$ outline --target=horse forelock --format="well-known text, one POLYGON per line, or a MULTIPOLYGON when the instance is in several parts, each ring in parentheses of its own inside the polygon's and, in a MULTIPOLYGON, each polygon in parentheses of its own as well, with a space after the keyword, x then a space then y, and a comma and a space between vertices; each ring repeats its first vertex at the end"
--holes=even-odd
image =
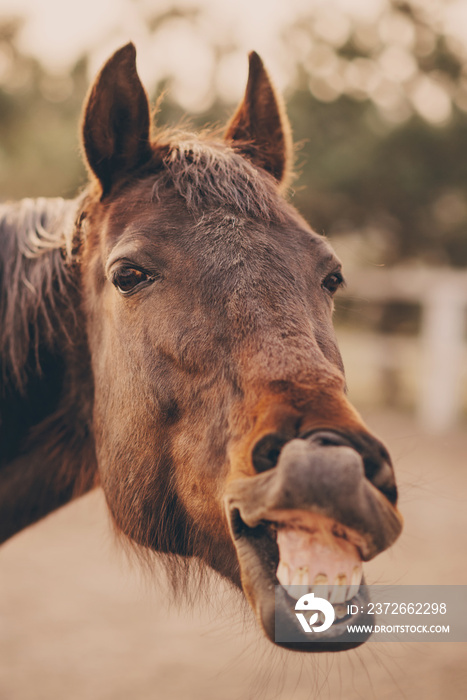
POLYGON ((266 220, 281 220, 284 215, 284 199, 279 195, 277 184, 269 174, 257 168, 227 143, 217 139, 208 134, 199 136, 188 132, 174 131, 165 133, 158 141, 155 150, 162 154, 161 160, 162 168, 156 179, 153 190, 153 200, 158 201, 164 188, 172 186, 184 199, 188 207, 196 212, 207 206, 226 207, 246 216, 260 217, 266 220))
POLYGON ((69 201, 60 198, 25 199, 17 203, 0 205, 0 357, 4 381, 12 381, 19 389, 23 389, 27 380, 28 364, 32 347, 35 357, 35 370, 40 370, 39 349, 41 345, 53 346, 55 338, 64 327, 60 310, 64 308, 72 309, 72 305, 68 304, 71 287, 71 264, 76 228, 76 220, 80 205, 80 199, 69 201))

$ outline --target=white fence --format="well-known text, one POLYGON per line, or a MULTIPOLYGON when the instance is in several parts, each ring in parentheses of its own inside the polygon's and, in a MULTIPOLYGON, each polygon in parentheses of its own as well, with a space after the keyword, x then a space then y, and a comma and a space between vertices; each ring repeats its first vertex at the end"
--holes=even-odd
POLYGON ((417 411, 419 419, 424 428, 433 431, 442 432, 455 424, 461 412, 461 378, 464 370, 466 313, 467 307, 467 271, 441 268, 415 269, 398 267, 391 269, 384 268, 352 270, 348 274, 347 296, 357 300, 385 303, 392 301, 421 304, 422 318, 420 350, 421 378, 418 388, 417 411))

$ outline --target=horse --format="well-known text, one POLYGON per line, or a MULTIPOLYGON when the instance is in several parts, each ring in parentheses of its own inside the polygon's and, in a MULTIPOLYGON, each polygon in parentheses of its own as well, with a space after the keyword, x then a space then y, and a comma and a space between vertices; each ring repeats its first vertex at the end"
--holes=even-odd
MULTIPOLYGON (((275 643, 275 620, 295 621, 293 589, 299 584, 311 591, 340 587, 339 602, 360 602, 367 593, 361 564, 392 545, 402 529, 394 471, 387 448, 372 434, 348 399, 344 371, 332 324, 333 296, 344 283, 342 266, 325 237, 314 232, 286 199, 292 171, 292 138, 286 112, 258 54, 250 53, 246 93, 223 133, 213 130, 197 135, 181 128, 155 129, 146 92, 137 73, 135 46, 127 43, 106 62, 87 95, 83 110, 82 147, 90 181, 75 199, 40 199, 0 205, 0 362, 2 381, 0 404, 0 542, 99 485, 118 533, 142 551, 166 554, 169 561, 196 562, 215 571, 243 592, 266 636, 275 643)), ((361 642, 344 642, 344 622, 339 619, 311 646, 304 632, 298 642, 282 645, 294 650, 321 651, 348 649, 361 642)), ((358 621, 359 612, 344 621, 358 621)))

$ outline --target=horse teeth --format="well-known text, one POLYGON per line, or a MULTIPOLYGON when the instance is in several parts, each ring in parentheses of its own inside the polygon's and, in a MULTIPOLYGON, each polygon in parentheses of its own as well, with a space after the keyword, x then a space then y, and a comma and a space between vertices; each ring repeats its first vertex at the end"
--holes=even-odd
POLYGON ((329 599, 331 603, 345 603, 347 595, 347 576, 342 573, 336 576, 331 593, 329 599))
POLYGON ((361 582, 362 578, 362 571, 361 566, 355 566, 352 572, 352 574, 348 594, 348 600, 350 600, 357 594, 360 587, 361 582))
POLYGON ((282 585, 289 585, 290 581, 290 572, 288 564, 284 563, 285 562, 280 561, 276 574, 277 578, 282 585))
POLYGON ((302 596, 309 592, 308 579, 308 566, 303 566, 297 568, 294 573, 290 582, 290 587, 288 588, 288 592, 294 599, 298 600, 302 596))
POLYGON ((321 573, 316 575, 314 581, 312 585, 311 590, 315 595, 326 599, 328 598, 329 592, 328 578, 326 574, 321 573))
POLYGON ((289 596, 296 600, 297 600, 301 597, 309 592, 309 587, 306 585, 289 585, 286 590, 289 596))
POLYGON ((308 582, 308 566, 303 566, 296 569, 291 582, 291 585, 301 585, 308 582))

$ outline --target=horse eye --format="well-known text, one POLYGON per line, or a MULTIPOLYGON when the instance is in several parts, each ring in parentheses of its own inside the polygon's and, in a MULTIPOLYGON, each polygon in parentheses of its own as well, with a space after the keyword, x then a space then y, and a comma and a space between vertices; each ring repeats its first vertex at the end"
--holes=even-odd
POLYGON ((143 271, 135 268, 122 268, 116 271, 112 277, 112 282, 117 289, 123 294, 128 294, 134 290, 138 286, 145 282, 153 281, 153 278, 143 271))
POLYGON ((323 282, 322 285, 323 288, 330 293, 333 294, 344 284, 344 280, 342 274, 339 272, 334 272, 326 277, 323 282))

